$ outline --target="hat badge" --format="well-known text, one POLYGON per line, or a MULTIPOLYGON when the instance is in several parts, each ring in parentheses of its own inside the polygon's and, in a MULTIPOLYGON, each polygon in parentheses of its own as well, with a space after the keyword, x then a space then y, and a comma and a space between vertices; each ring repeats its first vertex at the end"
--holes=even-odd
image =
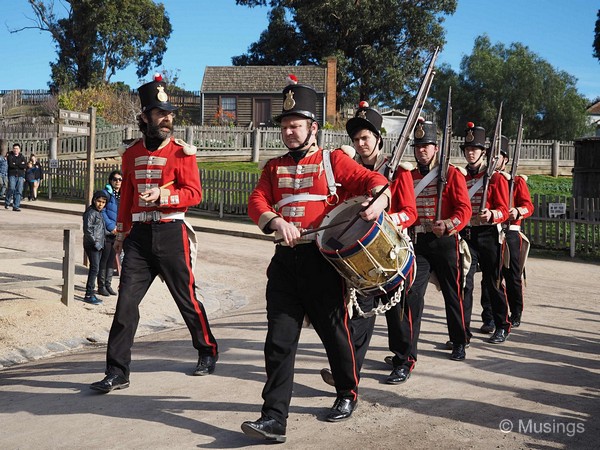
POLYGON ((468 130, 467 134, 465 138, 465 142, 472 142, 474 139, 474 135, 472 130, 468 130))
POLYGON ((422 123, 419 123, 416 130, 415 131, 414 136, 415 134, 415 138, 420 139, 424 137, 425 133, 422 123))
POLYGON ((168 101, 168 97, 165 91, 164 90, 164 86, 157 86, 158 93, 157 94, 157 99, 161 102, 166 102, 168 101))
POLYGON ((286 110, 290 110, 294 107, 296 103, 293 97, 295 93, 291 90, 290 90, 286 93, 286 97, 283 104, 283 109, 286 110))
POLYGON ((363 111, 359 111, 357 115, 358 118, 366 119, 366 110, 361 110, 363 111))

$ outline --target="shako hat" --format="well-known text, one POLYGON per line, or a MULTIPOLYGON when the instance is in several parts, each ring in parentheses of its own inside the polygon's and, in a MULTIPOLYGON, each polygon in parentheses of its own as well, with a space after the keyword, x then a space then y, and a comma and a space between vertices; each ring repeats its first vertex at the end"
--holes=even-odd
MULTIPOLYGON (((500 147, 499 153, 504 156, 508 159, 509 157, 509 141, 507 137, 501 134, 500 147)), ((489 149, 491 152, 491 148, 493 144, 495 137, 496 136, 492 136, 490 143, 489 149)))
MULTIPOLYGON (((367 129, 374 133, 379 138, 381 134, 380 130, 382 125, 383 119, 382 115, 376 110, 370 107, 366 101, 361 101, 354 117, 348 120, 346 124, 346 129, 349 136, 352 139, 357 132, 363 129, 367 129)), ((383 145, 383 141, 379 140, 379 148, 381 149, 383 145)))
POLYGON ((432 144, 437 145, 437 129, 436 124, 430 121, 425 121, 425 119, 419 116, 414 132, 413 146, 419 146, 423 145, 432 144))
POLYGON ((283 90, 283 105, 281 114, 275 117, 275 122, 280 122, 283 117, 294 115, 301 116, 317 122, 316 114, 317 93, 313 88, 305 85, 299 84, 296 76, 291 73, 288 77, 288 84, 283 90))
POLYGON ((468 122, 465 131, 465 139, 463 144, 460 144, 460 148, 464 151, 464 148, 470 146, 477 147, 484 150, 486 149, 485 140, 485 128, 477 126, 472 122, 468 122))
POLYGON ((163 80, 161 74, 155 73, 153 81, 152 81, 143 85, 138 88, 138 94, 141 102, 142 112, 148 111, 154 108, 158 108, 162 110, 171 111, 177 110, 177 107, 172 105, 169 101, 167 93, 165 92, 166 84, 163 80))

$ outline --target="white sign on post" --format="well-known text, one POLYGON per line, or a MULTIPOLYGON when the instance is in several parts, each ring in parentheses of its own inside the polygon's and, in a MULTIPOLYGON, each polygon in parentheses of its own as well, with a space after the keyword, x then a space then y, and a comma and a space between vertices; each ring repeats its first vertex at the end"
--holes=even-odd
POLYGON ((554 218, 566 214, 566 203, 549 203, 548 206, 549 209, 548 214, 550 218, 554 218))
POLYGON ((58 159, 50 159, 49 162, 49 168, 52 169, 58 169, 59 165, 59 163, 58 159))

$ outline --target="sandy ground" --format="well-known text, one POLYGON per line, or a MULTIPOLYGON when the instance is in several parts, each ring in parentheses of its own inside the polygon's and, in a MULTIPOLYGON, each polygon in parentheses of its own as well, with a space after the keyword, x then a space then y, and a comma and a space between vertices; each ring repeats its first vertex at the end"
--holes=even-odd
MULTIPOLYGON (((209 377, 190 377, 196 359, 187 332, 166 287, 157 280, 142 304, 142 319, 134 349, 131 388, 102 396, 94 395, 87 386, 102 377, 106 339, 116 301, 114 297, 106 297, 103 306, 92 306, 79 301, 67 308, 60 303, 58 288, 37 288, 12 293, 0 292, 0 388, 0 448, 236 448, 263 445, 240 432, 240 423, 260 417, 261 391, 265 379, 262 347, 266 331, 264 304, 265 270, 273 250, 272 243, 245 238, 199 233, 200 249, 196 272, 214 332, 220 344, 220 358, 216 373, 209 377)), ((525 312, 522 326, 514 330, 506 344, 494 346, 485 342, 487 335, 475 334, 465 362, 451 362, 444 346, 447 336, 442 297, 430 286, 427 296, 420 343, 419 360, 411 378, 404 385, 390 386, 383 383, 390 370, 382 360, 388 354, 385 320, 378 317, 375 335, 363 368, 358 409, 350 420, 335 425, 322 421, 336 394, 320 380, 319 369, 328 366, 321 343, 312 329, 304 329, 297 357, 295 385, 287 431, 287 448, 405 448, 428 449, 598 448, 600 428, 600 298, 599 265, 574 261, 556 261, 533 257, 529 261, 525 312)), ((34 255, 37 248, 62 244, 51 232, 1 242, 1 251, 27 250, 34 255)), ((19 260, 20 278, 46 276, 60 266, 60 260, 32 260, 19 260)), ((87 270, 79 264, 76 270, 77 297, 81 299, 87 270)), ((0 262, 0 278, 14 278, 15 262, 0 262)), ((28 211, 32 220, 66 220, 59 217, 28 211)), ((474 307, 473 326, 478 328, 480 308, 474 307)))

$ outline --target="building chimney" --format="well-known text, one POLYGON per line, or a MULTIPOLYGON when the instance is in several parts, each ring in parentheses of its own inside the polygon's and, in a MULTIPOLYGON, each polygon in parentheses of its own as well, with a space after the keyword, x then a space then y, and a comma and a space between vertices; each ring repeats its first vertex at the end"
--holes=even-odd
POLYGON ((336 114, 337 110, 336 106, 337 84, 337 57, 329 57, 325 60, 327 61, 326 78, 326 119, 330 124, 334 124, 336 120, 336 114))

